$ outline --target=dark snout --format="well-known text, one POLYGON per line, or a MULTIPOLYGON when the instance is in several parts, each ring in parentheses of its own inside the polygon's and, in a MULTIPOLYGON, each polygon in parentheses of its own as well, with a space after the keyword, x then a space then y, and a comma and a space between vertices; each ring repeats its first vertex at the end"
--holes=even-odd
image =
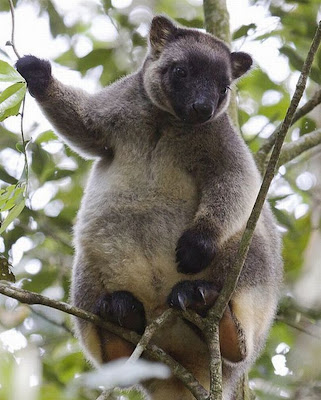
POLYGON ((215 106, 213 102, 212 101, 204 100, 199 100, 195 102, 194 102, 192 106, 195 119, 198 121, 196 122, 202 123, 208 121, 213 115, 215 110, 215 106))
POLYGON ((185 98, 180 98, 180 102, 177 102, 173 104, 176 116, 181 120, 188 124, 202 124, 212 120, 216 113, 218 106, 219 95, 218 97, 216 94, 211 93, 211 96, 188 96, 187 92, 185 98))

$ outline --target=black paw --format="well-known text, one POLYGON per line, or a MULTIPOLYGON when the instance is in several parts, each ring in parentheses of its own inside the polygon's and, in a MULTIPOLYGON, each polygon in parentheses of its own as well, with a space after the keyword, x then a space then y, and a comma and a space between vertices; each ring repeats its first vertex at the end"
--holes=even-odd
POLYGON ((179 272, 187 274, 192 273, 198 273, 207 267, 213 259, 215 254, 215 244, 213 236, 208 231, 204 230, 189 229, 183 233, 178 241, 176 249, 176 261, 178 264, 177 269, 179 272))
POLYGON ((28 88, 30 93, 33 97, 36 97, 43 94, 47 88, 49 84, 51 77, 51 66, 49 62, 45 60, 39 59, 37 57, 30 55, 21 58, 17 61, 16 66, 17 71, 21 74, 28 84, 28 88))
POLYGON ((173 308, 185 311, 187 309, 191 309, 195 311, 199 314, 204 317, 209 309, 215 302, 218 296, 218 293, 214 284, 210 282, 203 280, 196 280, 194 281, 184 281, 180 282, 173 287, 171 292, 167 300, 169 306, 173 308))
POLYGON ((124 291, 117 291, 109 295, 104 295, 99 301, 97 307, 97 314, 108 321, 118 324, 123 327, 138 332, 136 333, 143 334, 146 324, 144 307, 142 303, 135 298, 130 292, 124 291))

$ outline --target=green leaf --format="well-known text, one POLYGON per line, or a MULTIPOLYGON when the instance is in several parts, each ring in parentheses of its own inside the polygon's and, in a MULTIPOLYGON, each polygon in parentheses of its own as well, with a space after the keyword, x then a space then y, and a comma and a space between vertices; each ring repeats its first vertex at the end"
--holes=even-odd
POLYGON ((17 151, 18 151, 23 154, 25 153, 25 149, 26 149, 30 141, 31 140, 28 140, 23 143, 24 142, 18 142, 16 143, 16 147, 17 151))
POLYGON ((315 120, 307 116, 307 117, 302 118, 299 122, 300 130, 300 136, 302 136, 307 133, 311 132, 317 128, 317 125, 315 120))
MULTIPOLYGON (((280 48, 280 52, 288 57, 290 62, 293 67, 299 71, 301 71, 304 63, 304 59, 303 59, 298 55, 297 50, 294 49, 288 46, 284 46, 280 48)), ((321 75, 319 69, 313 66, 312 66, 309 77, 316 82, 316 83, 321 84, 321 75)))
POLYGON ((36 138, 35 143, 39 144, 44 142, 48 142, 52 140, 56 140, 57 139, 57 135, 51 130, 48 130, 42 133, 36 138))
POLYGON ((58 13, 53 2, 48 0, 47 4, 47 8, 49 16, 50 14, 49 22, 50 26, 50 30, 53 36, 56 37, 60 34, 66 32, 66 27, 64 23, 63 17, 58 13))
POLYGON ((248 36, 248 34, 249 30, 256 29, 256 24, 252 23, 248 25, 245 25, 241 26, 238 30, 233 33, 233 40, 235 40, 242 37, 247 36, 248 36))
POLYGON ((284 210, 279 210, 278 208, 274 208, 273 210, 274 214, 276 217, 278 222, 282 225, 290 229, 294 229, 294 224, 293 217, 291 214, 284 210))
POLYGON ((32 171, 36 174, 38 179, 39 179, 40 183, 45 183, 47 176, 56 166, 50 154, 46 150, 42 149, 40 145, 34 142, 31 147, 32 153, 32 161, 31 165, 32 171))
POLYGON ((11 185, 6 188, 6 189, 1 191, 0 194, 0 211, 2 212, 7 211, 14 207, 16 204, 20 203, 24 196, 23 196, 25 188, 25 186, 23 185, 11 185))
POLYGON ((56 62, 62 65, 67 66, 72 69, 77 69, 77 57, 72 47, 70 47, 66 52, 62 53, 59 57, 55 58, 55 62, 56 62))
POLYGON ((2 234, 13 220, 18 217, 23 210, 25 206, 25 200, 24 198, 21 202, 13 207, 6 218, 5 219, 1 224, 0 229, 0 234, 2 234))
POLYGON ((26 92, 26 83, 15 83, 3 91, 0 96, 0 121, 2 121, 8 117, 13 115, 17 115, 19 112, 20 106, 26 92))
POLYGON ((202 19, 203 18, 196 18, 188 20, 189 19, 181 18, 176 18, 175 20, 180 24, 186 27, 195 28, 201 29, 204 28, 204 23, 202 19))
POLYGON ((112 49, 99 48, 93 50, 85 56, 79 59, 78 66, 79 71, 83 74, 89 69, 93 68, 100 65, 105 65, 108 61, 113 53, 112 49))
POLYGON ((46 178, 47 181, 56 180, 62 179, 66 177, 70 177, 70 175, 72 175, 74 171, 65 169, 58 169, 55 167, 52 171, 48 171, 48 175, 47 173, 46 178))
POLYGON ((3 190, 3 188, 0 192, 0 211, 3 211, 2 207, 6 204, 7 201, 11 198, 14 193, 15 185, 10 185, 3 190))
POLYGON ((304 251, 306 247, 310 237, 311 233, 311 214, 307 214, 299 219, 293 221, 294 227, 287 232, 283 237, 283 256, 285 269, 287 276, 288 281, 296 279, 300 271, 303 264, 304 258, 304 251))
POLYGON ((14 186, 17 182, 17 179, 8 174, 3 167, 0 167, 0 180, 1 180, 7 183, 14 184, 14 186))
POLYGON ((13 82, 13 83, 17 82, 21 83, 25 82, 24 78, 16 71, 16 69, 6 62, 2 60, 0 60, 0 82, 13 82))
POLYGON ((105 12, 108 14, 110 8, 112 8, 112 5, 111 0, 103 0, 102 2, 105 12))

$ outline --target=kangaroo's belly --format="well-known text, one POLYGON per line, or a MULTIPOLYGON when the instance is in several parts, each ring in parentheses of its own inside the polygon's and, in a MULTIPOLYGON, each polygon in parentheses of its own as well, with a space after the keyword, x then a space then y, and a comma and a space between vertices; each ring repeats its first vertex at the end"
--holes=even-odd
POLYGON ((120 168, 103 175, 94 170, 89 181, 75 227, 75 239, 76 253, 81 253, 92 270, 103 283, 107 291, 126 290, 131 292, 154 312, 156 308, 165 306, 167 296, 173 285, 185 277, 176 271, 175 252, 177 241, 182 233, 192 223, 198 204, 198 199, 196 187, 192 179, 185 172, 176 170, 151 177, 148 173, 142 172, 140 176, 131 176, 130 170, 126 175, 120 168))

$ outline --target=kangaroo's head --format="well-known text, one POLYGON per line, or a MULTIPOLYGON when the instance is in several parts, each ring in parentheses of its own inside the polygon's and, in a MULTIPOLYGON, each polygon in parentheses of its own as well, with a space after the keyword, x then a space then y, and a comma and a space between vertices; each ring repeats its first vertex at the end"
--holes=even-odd
POLYGON ((180 120, 188 124, 201 124, 211 121, 225 111, 229 102, 231 82, 249 70, 252 64, 252 59, 248 54, 241 52, 231 52, 225 43, 209 34, 194 29, 180 28, 167 18, 162 16, 157 16, 152 20, 149 37, 149 51, 143 67, 144 87, 151 101, 157 106, 173 115, 180 120))

